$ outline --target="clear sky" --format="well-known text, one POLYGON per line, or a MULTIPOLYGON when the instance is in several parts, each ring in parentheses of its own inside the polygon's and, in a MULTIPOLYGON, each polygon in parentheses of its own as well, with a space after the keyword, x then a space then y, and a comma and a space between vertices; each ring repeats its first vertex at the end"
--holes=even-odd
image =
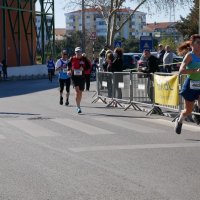
MULTIPOLYGON (((64 13, 72 11, 65 8, 64 10, 65 2, 64 0, 56 0, 55 7, 55 27, 58 28, 65 28, 65 18, 64 13)), ((166 22, 170 20, 170 18, 169 13, 163 12, 165 11, 159 12, 152 10, 150 15, 147 10, 143 5, 143 7, 138 10, 147 13, 147 23, 160 22, 166 22)), ((173 22, 174 17, 175 16, 175 20, 179 20, 180 19, 180 15, 184 17, 186 17, 189 13, 190 12, 189 7, 182 7, 178 6, 176 7, 175 8, 175 14, 173 17, 173 14, 171 18, 173 22)), ((128 5, 130 8, 134 8, 134 4, 128 3, 128 5)))

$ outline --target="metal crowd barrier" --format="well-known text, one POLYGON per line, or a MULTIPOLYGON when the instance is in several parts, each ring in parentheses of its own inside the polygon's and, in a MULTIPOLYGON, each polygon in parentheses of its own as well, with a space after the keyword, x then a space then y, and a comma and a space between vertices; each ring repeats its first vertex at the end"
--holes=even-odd
POLYGON ((108 99, 110 101, 108 105, 106 106, 110 106, 113 104, 117 104, 122 107, 124 107, 120 104, 123 102, 130 102, 130 72, 117 72, 113 73, 109 72, 100 72, 98 71, 96 76, 97 78, 97 97, 93 102, 93 103, 98 101, 99 99, 106 104, 108 99))
POLYGON ((129 103, 130 101, 130 89, 131 91, 130 84, 130 72, 117 72, 113 73, 113 85, 112 90, 113 92, 112 99, 108 105, 106 106, 116 105, 114 106, 120 105, 118 106, 123 107, 121 103, 129 103))
POLYGON ((106 98, 112 98, 113 96, 112 92, 113 84, 113 73, 111 72, 107 72, 97 71, 96 74, 97 91, 97 98, 91 103, 96 103, 99 99, 104 103, 106 104, 107 102, 106 103, 106 98))
MULTIPOLYGON (((172 110, 176 112, 180 112, 181 110, 180 101, 180 97, 179 100, 179 105, 177 106, 173 106, 164 104, 160 104, 155 102, 154 85, 154 76, 155 75, 151 74, 152 78, 151 77, 152 81, 152 91, 153 89, 152 94, 153 98, 152 99, 152 109, 146 114, 148 115, 154 112, 158 114, 163 115, 162 108, 166 109, 167 110, 172 110)), ((172 76, 175 74, 169 73, 157 72, 154 74, 161 76, 172 76)))
POLYGON ((127 106, 125 110, 126 110, 132 106, 133 108, 137 110, 141 110, 141 108, 137 105, 141 104, 146 105, 152 104, 152 102, 150 90, 152 85, 151 82, 151 74, 147 74, 139 72, 133 72, 132 71, 130 80, 131 86, 131 101, 129 105, 127 106))
MULTIPOLYGON (((154 86, 153 74, 147 74, 140 72, 113 72, 115 73, 109 72, 103 72, 97 71, 96 77, 97 89, 97 98, 91 103, 97 102, 99 99, 106 104, 108 99, 110 103, 106 106, 117 105, 123 107, 121 103, 129 104, 125 108, 125 111, 132 106, 136 110, 142 110, 140 106, 141 105, 151 106, 153 108, 146 114, 148 115, 153 113, 153 112, 158 114, 163 115, 161 108, 168 110, 172 110, 180 113, 184 107, 183 102, 183 98, 179 95, 179 103, 177 106, 173 106, 160 104, 155 103, 154 86)), ((184 75, 179 75, 179 92, 181 89, 186 76, 184 75)), ((175 75, 171 73, 154 73, 162 76, 170 76, 175 75)), ((192 112, 195 114, 200 115, 199 113, 192 112)))

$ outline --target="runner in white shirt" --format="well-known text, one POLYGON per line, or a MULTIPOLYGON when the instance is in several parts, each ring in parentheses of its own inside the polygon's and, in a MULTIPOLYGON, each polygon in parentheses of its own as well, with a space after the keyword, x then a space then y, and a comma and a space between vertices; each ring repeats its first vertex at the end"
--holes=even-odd
POLYGON ((63 95, 64 85, 66 88, 66 100, 65 104, 66 106, 69 105, 70 86, 71 82, 71 71, 68 66, 69 60, 68 62, 67 55, 67 51, 65 50, 63 50, 61 54, 62 57, 61 58, 57 60, 55 68, 56 71, 58 71, 58 76, 60 88, 60 105, 63 105, 63 95))

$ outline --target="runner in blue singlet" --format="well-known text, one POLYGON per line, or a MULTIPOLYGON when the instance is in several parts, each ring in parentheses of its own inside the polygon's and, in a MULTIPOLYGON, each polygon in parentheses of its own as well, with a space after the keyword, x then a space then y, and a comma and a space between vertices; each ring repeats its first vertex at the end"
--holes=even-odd
POLYGON ((52 56, 50 55, 48 60, 47 61, 48 76, 49 81, 53 82, 52 81, 52 80, 55 70, 55 64, 52 56))
POLYGON ((60 88, 60 102, 59 100, 60 105, 63 105, 63 94, 64 86, 66 86, 66 100, 65 104, 66 106, 69 105, 69 96, 70 92, 71 76, 71 71, 68 66, 69 60, 68 62, 67 55, 67 51, 65 50, 63 50, 61 54, 61 58, 57 60, 56 65, 56 71, 58 71, 58 76, 60 88))
POLYGON ((185 109, 181 112, 180 117, 176 119, 175 129, 175 133, 180 134, 181 132, 183 120, 192 113, 195 101, 197 100, 198 104, 198 109, 200 112, 200 35, 196 34, 190 37, 190 40, 184 43, 178 48, 179 54, 180 55, 186 54, 182 63, 180 67, 179 73, 182 74, 187 74, 187 77, 182 87, 180 94, 183 96, 185 104, 185 109))

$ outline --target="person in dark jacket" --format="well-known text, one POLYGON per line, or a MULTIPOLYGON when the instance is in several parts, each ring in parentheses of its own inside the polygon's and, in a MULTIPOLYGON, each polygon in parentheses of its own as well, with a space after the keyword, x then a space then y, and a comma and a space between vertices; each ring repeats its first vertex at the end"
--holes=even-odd
POLYGON ((82 54, 82 55, 85 59, 85 64, 86 64, 88 68, 89 69, 85 70, 84 74, 85 72, 85 81, 86 91, 89 91, 90 89, 90 76, 92 67, 91 62, 87 57, 85 53, 82 54))
POLYGON ((141 71, 145 73, 152 73, 159 72, 159 68, 158 63, 159 65, 159 59, 152 55, 151 54, 149 50, 147 49, 146 48, 143 52, 143 55, 146 59, 146 67, 142 68, 141 71))
POLYGON ((151 100, 152 103, 153 101, 153 78, 152 73, 159 72, 159 68, 158 64, 159 62, 158 58, 152 55, 151 54, 149 50, 147 49, 146 48, 143 52, 143 55, 146 59, 146 67, 142 68, 141 71, 145 73, 147 73, 148 81, 148 95, 151 100))
POLYGON ((163 65, 161 66, 160 67, 160 72, 163 72, 164 71, 163 64, 163 59, 165 52, 165 50, 162 44, 159 44, 158 46, 157 57, 159 60, 159 65, 163 65))
POLYGON ((106 53, 106 58, 104 63, 103 64, 103 71, 106 72, 114 72, 112 70, 112 66, 114 58, 113 52, 109 50, 110 51, 106 53))
MULTIPOLYGON (((113 51, 108 51, 106 54, 106 59, 104 64, 103 62, 103 68, 104 72, 114 72, 112 70, 112 68, 114 58, 114 56, 112 52, 113 51)), ((105 76, 107 80, 107 81, 108 97, 111 98, 113 97, 112 84, 112 76, 110 75, 113 75, 109 73, 105 73, 104 77, 105 76)))
POLYGON ((115 48, 114 51, 114 59, 112 65, 112 70, 110 71, 115 72, 122 72, 123 68, 123 62, 122 58, 123 54, 123 50, 120 48, 115 48))
MULTIPOLYGON (((122 58, 123 54, 123 50, 120 48, 115 48, 114 51, 114 59, 112 65, 111 71, 114 72, 122 72, 123 70, 123 62, 122 58)), ((121 74, 117 74, 119 75, 115 76, 115 92, 114 97, 118 97, 116 98, 121 99, 122 97, 122 92, 120 87, 119 89, 119 83, 123 82, 123 75, 121 74)))

